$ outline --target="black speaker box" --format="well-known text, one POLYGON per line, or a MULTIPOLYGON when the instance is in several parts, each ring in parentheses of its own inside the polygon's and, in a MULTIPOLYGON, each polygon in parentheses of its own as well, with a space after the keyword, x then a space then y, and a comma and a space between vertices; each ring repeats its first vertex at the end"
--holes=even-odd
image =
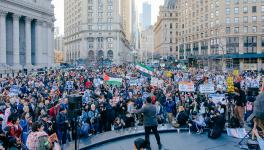
POLYGON ((80 95, 69 95, 68 98, 68 114, 69 118, 72 118, 76 116, 81 116, 82 114, 82 96, 80 95))

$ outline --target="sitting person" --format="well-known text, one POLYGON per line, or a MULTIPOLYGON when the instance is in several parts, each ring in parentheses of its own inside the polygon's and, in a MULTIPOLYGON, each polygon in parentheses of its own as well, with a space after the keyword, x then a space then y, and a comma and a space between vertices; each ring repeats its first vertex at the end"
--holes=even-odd
POLYGON ((210 121, 210 129, 208 133, 208 137, 214 139, 218 138, 220 137, 223 130, 225 126, 225 120, 222 115, 221 115, 219 111, 215 111, 210 121))
POLYGON ((47 133, 44 131, 44 127, 41 123, 37 122, 34 122, 32 126, 32 131, 28 136, 27 141, 26 143, 29 150, 48 150, 52 147, 50 142, 48 138, 49 138, 47 133))
POLYGON ((123 128, 125 125, 125 124, 122 119, 121 119, 118 117, 117 117, 114 122, 113 128, 115 129, 113 130, 118 130, 123 128))
POLYGON ((191 120, 189 124, 191 131, 196 132, 199 134, 203 133, 203 129, 206 125, 205 121, 203 116, 194 111, 192 114, 192 116, 191 120))
POLYGON ((178 111, 178 113, 176 117, 176 121, 179 125, 180 127, 186 125, 189 117, 188 116, 188 115, 185 110, 183 106, 179 106, 178 111))

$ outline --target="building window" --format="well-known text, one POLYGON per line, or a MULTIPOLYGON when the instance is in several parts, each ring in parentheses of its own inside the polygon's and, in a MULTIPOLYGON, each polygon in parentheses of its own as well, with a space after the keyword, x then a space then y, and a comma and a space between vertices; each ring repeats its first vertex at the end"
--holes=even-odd
POLYGON ((262 26, 262 33, 264 33, 264 26, 262 26))
POLYGON ((237 14, 239 13, 239 11, 238 7, 235 7, 234 9, 234 13, 237 14))
POLYGON ((107 25, 107 30, 112 30, 112 25, 107 25))
POLYGON ((230 8, 226 8, 226 15, 230 15, 230 8))
POLYGON ((226 5, 229 5, 230 4, 230 0, 226 0, 226 5))
POLYGON ((227 38, 226 39, 226 53, 229 54, 238 53, 239 51, 239 37, 229 37, 227 38))
POLYGON ((226 33, 230 33, 230 27, 226 27, 226 33))
POLYGON ((244 37, 244 49, 245 53, 256 53, 257 51, 257 37, 255 36, 248 36, 244 37))
POLYGON ((236 4, 239 4, 239 0, 234 0, 235 5, 236 4))
POLYGON ((108 12, 108 17, 112 17, 112 12, 108 12))
POLYGON ((245 6, 243 8, 243 13, 248 13, 248 8, 249 7, 245 6))
POLYGON ((264 13, 264 5, 262 5, 261 8, 261 12, 264 13))
POLYGON ((235 17, 234 20, 234 24, 237 25, 238 25, 239 21, 238 17, 235 17))
POLYGON ((239 33, 239 27, 235 27, 234 29, 234 33, 239 33))
POLYGON ((256 6, 252 6, 252 13, 256 13, 257 9, 257 7, 256 6))
POLYGON ((257 32, 257 27, 255 26, 252 27, 252 32, 255 33, 257 32))
POLYGON ((172 29, 172 23, 170 23, 170 29, 172 29))
POLYGON ((261 16, 261 20, 263 24, 264 22, 264 16, 261 16))
POLYGON ((248 0, 243 0, 244 3, 248 3, 248 0))
POLYGON ((257 17, 256 16, 252 16, 252 22, 255 23, 257 22, 257 17))
POLYGON ((246 33, 248 32, 248 26, 244 26, 243 30, 245 34, 246 33))
POLYGON ((248 16, 244 16, 243 19, 243 23, 248 23, 248 16))
POLYGON ((229 25, 230 23, 230 18, 226 18, 226 24, 229 25))

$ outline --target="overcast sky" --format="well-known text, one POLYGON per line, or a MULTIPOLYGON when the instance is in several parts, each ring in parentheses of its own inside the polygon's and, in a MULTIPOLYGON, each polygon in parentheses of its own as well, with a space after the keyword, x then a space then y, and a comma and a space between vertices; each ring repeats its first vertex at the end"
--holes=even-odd
MULTIPOLYGON (((52 4, 53 3, 55 7, 55 19, 56 17, 55 27, 59 27, 60 33, 61 34, 63 34, 64 30, 64 8, 63 10, 64 4, 64 0, 53 0, 52 4)), ((164 2, 164 0, 136 0, 138 6, 137 6, 139 13, 142 13, 142 6, 143 2, 147 1, 152 4, 152 23, 153 25, 156 21, 159 11, 159 6, 163 4, 164 2)))

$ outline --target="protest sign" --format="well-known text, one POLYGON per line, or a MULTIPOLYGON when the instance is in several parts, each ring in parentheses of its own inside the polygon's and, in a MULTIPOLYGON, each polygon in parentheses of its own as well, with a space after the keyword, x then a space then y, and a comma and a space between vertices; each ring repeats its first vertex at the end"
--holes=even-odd
POLYGON ((10 91, 9 95, 12 96, 17 96, 20 92, 20 90, 18 86, 16 85, 12 85, 10 89, 10 91))
POLYGON ((223 101, 225 99, 225 95, 223 94, 211 94, 207 97, 212 98, 212 100, 215 104, 222 103, 220 104, 224 104, 227 102, 223 101))
POLYGON ((245 129, 246 128, 227 128, 226 127, 227 131, 228 136, 229 136, 241 139, 245 137, 247 133, 245 129))
POLYGON ((179 82, 179 91, 182 92, 194 92, 195 91, 194 84, 193 82, 179 82))
POLYGON ((159 78, 152 77, 151 80, 151 86, 162 87, 163 87, 164 81, 162 80, 157 79, 159 78))
POLYGON ((212 84, 201 84, 199 88, 199 91, 202 93, 214 93, 215 92, 214 85, 212 84))
POLYGON ((129 85, 132 86, 137 86, 137 79, 130 79, 129 81, 129 85))
POLYGON ((239 70, 237 69, 236 68, 233 72, 234 75, 237 76, 239 75, 239 70))
POLYGON ((227 79, 227 92, 229 93, 233 93, 234 91, 234 82, 233 77, 229 76, 227 79))

